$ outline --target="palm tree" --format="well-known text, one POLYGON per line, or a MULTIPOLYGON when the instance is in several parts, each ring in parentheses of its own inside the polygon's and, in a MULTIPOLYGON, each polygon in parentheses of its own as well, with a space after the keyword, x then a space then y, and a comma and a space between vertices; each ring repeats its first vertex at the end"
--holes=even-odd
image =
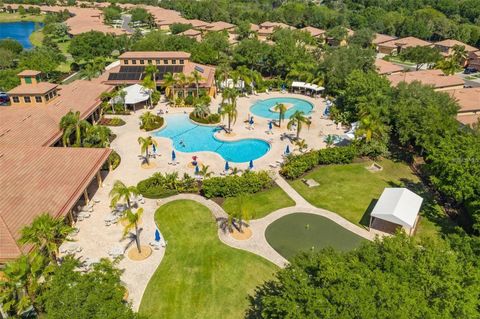
POLYGON ((385 134, 386 128, 384 123, 380 121, 380 119, 371 115, 367 115, 360 119, 359 127, 355 130, 355 137, 364 136, 367 143, 368 143, 373 139, 381 138, 385 134))
POLYGON ((295 142, 295 143, 299 150, 299 151, 303 153, 306 148, 307 150, 308 145, 306 143, 305 139, 300 139, 295 142))
POLYGON ((0 302, 3 311, 15 318, 20 318, 23 313, 32 307, 35 311, 37 307, 36 298, 39 292, 40 285, 40 281, 46 265, 46 261, 44 256, 35 252, 28 255, 23 255, 17 259, 6 264, 3 270, 3 277, 0 281, 0 302))
POLYGON ((174 99, 175 97, 175 86, 177 83, 175 76, 172 73, 168 72, 169 73, 165 73, 163 80, 163 86, 165 89, 165 96, 168 98, 174 99))
POLYGON ((183 73, 176 73, 175 76, 176 81, 178 84, 182 89, 183 100, 186 96, 186 88, 188 81, 186 75, 183 73))
POLYGON ((139 137, 137 141, 141 146, 141 152, 142 154, 145 153, 145 160, 148 165, 149 161, 149 147, 153 145, 158 146, 157 142, 150 136, 146 137, 139 137))
POLYGON ((157 91, 156 90, 156 75, 158 72, 157 66, 149 64, 151 65, 146 66, 145 69, 145 77, 149 77, 153 82, 155 84, 153 90, 157 91))
MULTIPOLYGON (((112 113, 115 114, 114 102, 110 103, 111 99, 117 94, 114 92, 102 92, 100 96, 100 98, 103 103, 108 103, 110 104, 112 109, 112 113)), ((103 113, 102 116, 100 117, 103 117, 103 113)))
POLYGON ((115 96, 116 96, 121 99, 121 100, 123 104, 125 113, 127 111, 127 107, 125 101, 125 100, 127 93, 124 89, 123 87, 119 87, 115 94, 115 96))
POLYGON ((330 134, 325 137, 325 141, 327 148, 331 147, 335 142, 335 138, 334 135, 330 134))
POLYGON ((127 186, 122 182, 120 180, 116 180, 109 194, 110 199, 111 197, 111 202, 110 206, 115 207, 119 202, 123 200, 127 205, 130 210, 131 207, 130 200, 133 196, 137 196, 139 193, 138 189, 134 186, 127 186))
POLYGON ((452 47, 453 52, 452 54, 452 58, 456 61, 459 66, 460 64, 461 66, 462 62, 466 61, 468 57, 468 53, 464 46, 463 45, 459 45, 457 44, 452 47))
POLYGON ((456 60, 455 61, 453 57, 449 58, 447 58, 438 62, 436 65, 436 68, 442 70, 442 72, 446 75, 451 75, 455 74, 458 68, 458 64, 456 60))
POLYGON ((155 123, 157 120, 157 116, 156 116, 152 113, 149 111, 147 111, 140 116, 141 124, 142 122, 142 127, 152 127, 155 123))
POLYGON ((63 219, 55 218, 47 213, 43 213, 35 218, 30 226, 25 226, 21 231, 21 236, 19 242, 22 244, 31 244, 38 253, 41 249, 45 249, 49 257, 53 263, 56 263, 59 248, 68 235, 73 231, 73 227, 65 223, 63 219))
POLYGON ((220 114, 222 117, 223 118, 226 116, 228 120, 228 130, 230 133, 231 129, 231 124, 232 122, 235 123, 237 119, 238 112, 234 104, 225 104, 221 106, 220 114))
POLYGON ((138 208, 136 212, 134 213, 131 209, 127 209, 124 213, 123 218, 122 216, 121 221, 125 221, 127 223, 124 229, 123 235, 123 239, 124 238, 128 235, 132 228, 136 229, 135 230, 135 239, 137 247, 138 252, 141 253, 140 237, 139 234, 138 224, 143 214, 143 208, 138 208))
POLYGON ((199 83, 203 78, 200 73, 196 70, 195 70, 191 73, 191 77, 194 82, 195 82, 196 92, 196 96, 199 97, 199 83))
POLYGON ((291 129, 293 125, 297 125, 297 132, 296 137, 297 141, 299 139, 299 135, 302 128, 303 124, 306 124, 308 128, 311 124, 311 121, 305 116, 303 111, 296 111, 290 116, 290 120, 288 123, 286 128, 291 129))
POLYGON ((108 148, 110 145, 110 138, 112 133, 110 128, 106 126, 100 125, 93 125, 88 127, 86 131, 86 135, 83 141, 83 145, 86 147, 99 147, 108 148))
POLYGON ((147 77, 147 75, 142 81, 142 86, 148 90, 149 98, 150 105, 153 106, 152 99, 152 92, 155 90, 156 86, 155 82, 153 81, 151 77, 147 77))
POLYGON ((198 174, 204 178, 210 178, 213 173, 214 172, 209 171, 209 165, 204 165, 202 164, 198 174))
POLYGON ((281 127, 281 124, 285 117, 285 112, 287 111, 287 107, 282 103, 277 103, 274 108, 275 111, 278 112, 279 116, 279 127, 281 127))
POLYGON ((60 128, 64 131, 62 139, 63 145, 64 146, 70 145, 70 138, 71 134, 75 132, 75 146, 82 146, 82 136, 84 136, 87 129, 91 124, 87 121, 80 118, 80 111, 72 112, 74 111, 70 111, 60 119, 60 128))
POLYGON ((202 103, 196 99, 194 102, 194 109, 192 112, 193 116, 194 116, 197 118, 205 118, 209 116, 210 114, 210 110, 208 106, 203 103, 202 103))
POLYGON ((238 201, 238 206, 237 204, 238 209, 234 214, 235 219, 238 221, 238 228, 239 232, 243 232, 242 226, 246 223, 248 223, 249 220, 251 216, 251 209, 250 204, 249 204, 247 195, 243 194, 241 194, 237 197, 238 201))
POLYGON ((239 91, 234 88, 227 88, 223 90, 222 95, 222 104, 224 104, 226 100, 227 101, 235 107, 236 107, 236 102, 238 95, 239 97, 239 91))

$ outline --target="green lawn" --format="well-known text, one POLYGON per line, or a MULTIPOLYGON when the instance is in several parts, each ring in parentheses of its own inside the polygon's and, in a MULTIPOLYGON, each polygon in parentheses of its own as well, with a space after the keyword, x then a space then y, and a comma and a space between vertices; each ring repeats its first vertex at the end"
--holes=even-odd
POLYGON ((37 47, 42 45, 42 42, 44 38, 44 35, 41 29, 36 31, 32 32, 30 36, 29 35, 29 39, 32 44, 32 45, 37 47))
MULTIPOLYGON (((278 186, 275 186, 267 190, 245 197, 245 201, 244 204, 250 209, 251 215, 251 219, 256 219, 261 218, 276 210, 286 207, 294 206, 295 202, 278 186)), ((239 207, 239 201, 237 197, 232 197, 230 198, 226 198, 222 205, 225 211, 229 214, 234 214, 236 209, 239 207)))
POLYGON ((295 213, 283 217, 270 224, 265 231, 265 235, 268 242, 274 249, 287 259, 288 259, 303 251, 317 251, 326 247, 332 247, 339 250, 350 250, 355 248, 365 239, 351 232, 325 217, 307 213, 295 213))
POLYGON ((1 13, 0 14, 0 23, 5 22, 29 21, 38 22, 43 22, 44 16, 42 15, 31 15, 27 14, 25 15, 21 15, 18 13, 7 13, 3 12, 1 13))
POLYGON ((168 243, 166 253, 161 263, 148 284, 140 306, 140 314, 151 319, 160 318, 164 319, 173 318, 243 318, 245 310, 248 305, 247 296, 251 294, 256 286, 271 278, 277 267, 263 258, 247 252, 229 247, 220 242, 217 233, 217 227, 210 211, 202 205, 192 201, 184 200, 179 200, 164 205, 157 210, 155 217, 157 223, 168 243))
POLYGON ((405 163, 383 160, 378 163, 383 167, 383 171, 373 173, 364 168, 372 162, 354 163, 356 164, 322 166, 309 173, 303 178, 316 180, 320 185, 311 189, 300 180, 296 180, 290 183, 302 196, 315 206, 330 210, 359 225, 368 226, 370 213, 385 187, 401 187, 405 186, 425 199, 420 213, 422 217, 417 228, 417 234, 423 236, 435 235, 439 232, 447 232, 451 229, 452 223, 445 215, 440 207, 425 190, 424 186, 405 163))

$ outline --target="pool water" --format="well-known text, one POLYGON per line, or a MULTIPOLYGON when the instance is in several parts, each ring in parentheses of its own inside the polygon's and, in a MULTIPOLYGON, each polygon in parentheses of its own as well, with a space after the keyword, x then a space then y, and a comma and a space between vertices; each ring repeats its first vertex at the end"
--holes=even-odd
MULTIPOLYGON (((30 42, 29 37, 31 33, 35 31, 35 22, 27 21, 21 21, 23 22, 18 22, 0 23, 0 40, 8 38, 16 40, 26 49, 29 49, 33 47, 32 43, 30 42)), ((42 24, 37 24, 40 26, 42 24)))
POLYGON ((227 161, 239 163, 247 162, 258 159, 267 153, 270 149, 270 145, 265 141, 258 139, 242 139, 235 141, 227 142, 216 139, 214 135, 220 128, 212 126, 207 126, 195 124, 189 120, 188 115, 182 114, 174 114, 165 116, 166 126, 161 130, 154 133, 153 136, 170 138, 176 151, 192 153, 193 152, 209 151, 217 153, 227 161))
POLYGON ((297 98, 281 97, 283 98, 272 98, 258 101, 253 104, 250 108, 250 112, 260 117, 274 119, 278 119, 279 113, 271 110, 276 104, 284 103, 282 104, 293 105, 285 112, 285 119, 289 119, 292 114, 296 111, 303 111, 307 116, 311 113, 313 109, 313 104, 305 100, 297 98))

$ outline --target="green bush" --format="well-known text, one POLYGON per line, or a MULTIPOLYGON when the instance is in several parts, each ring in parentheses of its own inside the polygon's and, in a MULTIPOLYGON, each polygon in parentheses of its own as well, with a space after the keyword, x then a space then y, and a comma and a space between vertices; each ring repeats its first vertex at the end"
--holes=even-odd
POLYGON ((159 91, 155 90, 155 92, 154 90, 151 96, 152 103, 154 106, 157 105, 160 100, 161 96, 161 93, 159 91))
POLYGON ((114 170, 120 165, 121 159, 120 155, 115 151, 113 149, 111 153, 109 156, 108 161, 106 165, 107 166, 106 168, 108 169, 108 165, 110 165, 112 169, 113 170, 114 170))
POLYGON ((164 122, 164 121, 163 117, 156 115, 152 115, 155 117, 153 121, 146 123, 146 124, 142 122, 140 129, 144 129, 146 131, 151 131, 159 128, 163 126, 164 122))
POLYGON ((351 146, 329 148, 313 151, 299 155, 290 156, 286 162, 282 167, 280 171, 281 174, 288 179, 293 179, 297 178, 318 165, 341 164, 351 163, 358 153, 354 146, 350 145, 351 146))
POLYGON ((167 197, 181 193, 198 193, 198 185, 195 179, 187 174, 184 174, 182 178, 179 178, 177 172, 169 174, 155 173, 150 177, 139 182, 137 186, 138 191, 145 197, 154 199, 167 197))
POLYGON ((203 181, 202 190, 203 195, 207 198, 219 197, 223 197, 223 198, 236 196, 240 194, 252 194, 269 188, 273 185, 273 181, 266 171, 254 172, 248 171, 239 176, 234 175, 223 177, 215 177, 207 179, 203 181))
POLYGON ((112 118, 102 118, 99 123, 100 125, 111 126, 122 126, 126 124, 126 123, 123 119, 116 117, 112 118))
POLYGON ((193 113, 190 113, 189 117, 192 121, 203 124, 216 124, 220 122, 221 118, 220 114, 211 114, 204 118, 194 116, 193 113))

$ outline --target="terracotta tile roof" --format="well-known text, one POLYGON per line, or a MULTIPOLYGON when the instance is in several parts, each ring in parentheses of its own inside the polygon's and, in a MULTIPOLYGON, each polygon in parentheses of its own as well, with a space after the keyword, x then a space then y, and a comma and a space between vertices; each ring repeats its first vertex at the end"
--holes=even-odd
POLYGON ((404 70, 403 67, 400 66, 388 61, 381 59, 375 59, 375 66, 379 74, 390 74, 400 72, 404 70))
POLYGON ((435 46, 441 46, 449 48, 453 48, 453 46, 457 45, 464 46, 466 51, 469 52, 473 52, 478 50, 478 49, 474 47, 457 40, 451 39, 448 39, 434 43, 435 46))
POLYGON ((59 85, 47 82, 39 82, 41 83, 33 84, 23 84, 16 87, 9 91, 8 94, 13 95, 34 95, 39 94, 41 95, 51 91, 52 90, 54 89, 59 85))
POLYGON ((445 88, 464 85, 464 82, 462 78, 456 75, 452 75, 448 76, 444 75, 441 70, 420 70, 422 71, 405 72, 399 73, 395 73, 387 76, 393 86, 397 86, 401 82, 412 83, 410 82, 418 81, 426 85, 432 85, 435 89, 445 88))
POLYGON ((192 36, 196 36, 201 35, 201 32, 197 30, 193 29, 188 29, 190 30, 187 30, 177 34, 177 35, 192 36))
POLYGON ((111 151, 110 149, 83 148, 25 147, 20 142, 16 147, 0 146, 0 185, 9 185, 0 189, 0 236, 1 240, 0 249, 0 261, 4 261, 18 256, 20 251, 27 252, 28 247, 19 247, 17 242, 20 236, 20 231, 25 225, 29 225, 35 217, 42 213, 47 212, 56 217, 66 215, 82 194, 84 189, 89 185, 96 173, 106 161, 111 151))
POLYGON ((259 25, 260 29, 265 29, 263 28, 271 29, 278 28, 295 29, 295 28, 284 23, 278 22, 273 22, 267 21, 265 22, 264 22, 259 25))
POLYGON ((251 23, 250 24, 250 31, 255 32, 259 30, 260 29, 259 25, 251 23))
POLYGON ((396 39, 381 43, 380 45, 384 47, 388 47, 395 48, 399 46, 403 48, 406 48, 418 46, 430 46, 433 44, 429 42, 419 39, 415 37, 404 37, 406 38, 402 38, 396 39))
POLYGON ((394 40, 397 38, 395 37, 383 34, 377 33, 376 33, 374 38, 372 42, 374 44, 380 44, 389 41, 394 40))
POLYGON ((309 33, 312 37, 317 37, 322 35, 326 33, 326 31, 322 29, 315 28, 315 27, 308 26, 301 29, 300 30, 300 31, 304 31, 309 33))
POLYGON ((459 113, 478 111, 480 112, 480 88, 475 87, 473 88, 467 88, 445 91, 450 94, 450 96, 456 100, 460 107, 459 113))
POLYGON ((149 59, 159 59, 170 58, 189 59, 190 57, 190 53, 179 51, 131 51, 123 53, 118 57, 121 59, 142 59, 140 58, 149 59))
POLYGON ((42 73, 40 71, 32 70, 25 70, 23 71, 19 73, 18 72, 18 76, 36 76, 42 73))
POLYGON ((207 27, 209 31, 218 31, 229 30, 235 28, 236 26, 232 24, 222 21, 216 21, 218 22, 213 22, 208 25, 207 27))
POLYGON ((200 72, 202 79, 198 84, 202 87, 210 87, 214 86, 215 74, 215 67, 211 66, 204 65, 196 63, 190 62, 185 65, 184 72, 187 75, 191 73, 195 70, 195 68, 203 70, 203 72, 200 72))
POLYGON ((457 118, 456 116, 457 121, 465 125, 473 126, 471 125, 479 123, 480 116, 480 112, 479 114, 457 114, 457 118))
POLYGON ((196 19, 190 19, 186 21, 188 22, 187 23, 192 25, 194 28, 199 27, 205 26, 209 24, 210 23, 206 22, 196 19))

